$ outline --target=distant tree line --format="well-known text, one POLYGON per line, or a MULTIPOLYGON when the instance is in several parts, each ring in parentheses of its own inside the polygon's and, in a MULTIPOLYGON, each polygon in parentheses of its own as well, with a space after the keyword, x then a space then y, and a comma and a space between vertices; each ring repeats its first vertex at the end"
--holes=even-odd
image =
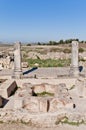
MULTIPOLYGON (((57 42, 58 41, 50 41, 45 43, 43 42, 38 42, 34 44, 37 45, 54 45, 65 44, 69 44, 73 42, 71 41, 77 41, 81 43, 86 43, 86 41, 79 41, 79 39, 69 39, 65 40, 61 39, 61 40, 57 42)), ((27 46, 30 46, 32 44, 28 43, 27 46)))

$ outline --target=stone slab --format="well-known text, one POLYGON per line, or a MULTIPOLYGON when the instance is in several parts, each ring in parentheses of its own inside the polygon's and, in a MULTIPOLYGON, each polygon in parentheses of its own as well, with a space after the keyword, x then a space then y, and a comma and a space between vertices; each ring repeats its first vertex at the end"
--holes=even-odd
POLYGON ((40 112, 43 112, 44 113, 48 111, 48 107, 47 100, 42 98, 40 101, 40 112))
POLYGON ((76 81, 76 84, 75 84, 77 91, 78 96, 86 98, 86 79, 82 78, 78 78, 76 81))
POLYGON ((3 104, 3 100, 1 96, 0 97, 0 106, 1 108, 3 104))
POLYGON ((3 83, 1 84, 0 89, 0 94, 3 98, 7 98, 14 92, 17 87, 16 81, 15 81, 11 79, 12 80, 7 80, 3 83))
POLYGON ((28 97, 30 98, 25 98, 24 101, 24 107, 23 105, 24 109, 25 109, 29 111, 30 112, 35 112, 35 113, 39 112, 39 102, 38 98, 34 97, 28 97))
POLYGON ((14 109, 19 109, 23 108, 24 102, 23 98, 17 97, 19 98, 14 98, 14 109))

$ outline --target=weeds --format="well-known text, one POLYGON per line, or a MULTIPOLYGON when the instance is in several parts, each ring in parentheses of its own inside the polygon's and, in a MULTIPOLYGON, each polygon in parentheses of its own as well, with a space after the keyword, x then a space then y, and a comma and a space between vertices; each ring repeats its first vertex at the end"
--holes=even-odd
POLYGON ((83 120, 79 122, 80 121, 72 121, 74 122, 67 120, 69 119, 65 119, 65 120, 60 122, 63 124, 67 124, 75 126, 78 126, 82 124, 85 124, 84 120, 83 120))
POLYGON ((62 124, 67 124, 75 126, 80 126, 78 125, 85 124, 86 125, 85 121, 84 120, 78 121, 69 121, 68 117, 64 117, 64 119, 56 121, 55 124, 57 125, 61 123, 62 124))
POLYGON ((36 93, 38 97, 39 96, 47 96, 45 95, 50 96, 54 96, 54 93, 50 93, 45 91, 41 93, 36 93))
POLYGON ((58 60, 52 59, 42 59, 38 58, 36 59, 29 59, 25 60, 28 62, 29 67, 34 67, 34 64, 37 63, 39 64, 39 67, 65 67, 70 66, 70 64, 71 60, 69 59, 56 59, 58 60))
POLYGON ((73 84, 69 90, 71 90, 75 88, 75 84, 74 86, 73 84))
POLYGON ((2 121, 0 121, 0 124, 5 123, 2 121))

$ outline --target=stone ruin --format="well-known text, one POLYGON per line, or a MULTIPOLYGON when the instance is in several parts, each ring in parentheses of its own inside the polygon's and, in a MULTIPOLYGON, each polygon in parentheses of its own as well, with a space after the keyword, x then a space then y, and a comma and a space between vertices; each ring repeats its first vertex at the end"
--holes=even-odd
MULTIPOLYGON (((39 83, 40 84, 36 83, 38 79, 34 80, 28 82, 28 80, 23 80, 23 78, 20 82, 17 78, 14 82, 14 79, 9 79, 11 80, 6 80, 2 85, 1 83, 0 90, 0 112, 1 118, 0 116, 0 121, 7 122, 15 121, 19 121, 24 120, 22 121, 28 123, 31 121, 33 125, 34 123, 39 126, 47 127, 51 127, 56 126, 55 122, 58 121, 58 122, 62 120, 66 117, 71 121, 71 120, 74 121, 75 120, 76 122, 83 119, 83 114, 81 110, 79 111, 78 105, 75 100, 77 97, 77 101, 79 98, 84 99, 86 96, 85 89, 82 91, 85 93, 81 93, 81 87, 80 89, 81 85, 85 85, 85 80, 81 79, 75 80, 76 81, 70 80, 75 83, 69 88, 67 87, 65 83, 62 83, 58 84, 58 80, 56 84, 44 83, 43 84, 43 80, 39 83), (72 93, 76 94, 75 95, 75 97, 74 97, 72 93), (80 86, 77 86, 78 83, 80 86), (44 121, 47 120, 46 122, 44 121)), ((80 100, 78 104, 82 104, 80 100)), ((45 81, 48 82, 48 80, 45 81)), ((60 81, 63 82, 63 81, 64 80, 60 81)))
MULTIPOLYGON (((58 118, 58 112, 60 115, 60 111, 64 111, 67 109, 73 110, 76 107, 72 98, 67 87, 66 88, 66 84, 62 83, 54 85, 52 84, 46 83, 36 84, 30 83, 23 81, 22 86, 20 85, 18 88, 19 82, 18 78, 15 82, 12 78, 11 80, 6 80, 0 87, 0 107, 0 112, 1 118, 0 116, 0 121, 7 122, 12 122, 17 121, 21 122, 22 119, 24 123, 25 122, 29 123, 30 121, 34 123, 39 126, 40 124, 44 127, 49 126, 49 127, 55 125, 55 122, 58 118), (46 118, 47 122, 45 123, 44 121, 46 118), (52 120, 52 124, 50 123, 52 120), (7 116, 4 116, 5 115, 7 116)), ((64 113, 60 116, 64 117, 64 113)))
MULTIPOLYGON (((79 77, 81 73, 80 74, 79 67, 79 57, 78 59, 79 55, 79 51, 78 53, 79 45, 80 44, 76 41, 72 41, 72 46, 71 61, 70 70, 68 76, 73 77, 79 77)), ((14 59, 14 74, 15 76, 13 77, 17 78, 21 78, 22 72, 22 65, 26 67, 28 65, 25 63, 21 63, 21 50, 20 52, 21 48, 21 44, 22 43, 18 42, 15 44, 14 59)), ((84 78, 85 76, 86 71, 84 74, 84 78)))
POLYGON ((18 65, 19 63, 22 68, 27 68, 28 67, 28 63, 26 62, 21 62, 21 51, 20 53, 21 47, 21 42, 16 42, 14 46, 14 50, 12 52, 12 50, 8 53, 9 52, 5 52, 5 51, 0 53, 0 70, 7 69, 15 69, 13 68, 17 69, 16 66, 16 65, 18 61, 18 65))
POLYGON ((77 41, 73 41, 72 44, 72 49, 71 62, 70 71, 70 75, 73 76, 78 77, 79 75, 79 68, 78 57, 79 53, 78 55, 78 50, 79 46, 78 48, 78 42, 77 41))
POLYGON ((6 80, 5 83, 1 84, 0 89, 0 95, 1 100, 0 105, 1 107, 5 105, 6 104, 2 104, 6 101, 5 100, 9 99, 9 97, 13 95, 14 98, 13 99, 14 105, 10 106, 11 109, 22 109, 20 108, 28 110, 28 112, 38 113, 43 112, 43 113, 48 112, 55 112, 60 109, 65 107, 72 108, 74 104, 72 99, 68 91, 68 87, 67 89, 66 84, 62 83, 57 85, 54 85, 46 83, 38 84, 34 84, 34 85, 30 83, 23 83, 22 87, 17 88, 17 85, 15 81, 13 80, 6 80))
POLYGON ((64 107, 72 107, 73 109, 73 101, 68 92, 68 89, 67 89, 65 84, 53 85, 46 83, 42 83, 44 84, 38 84, 34 85, 28 84, 23 84, 23 88, 20 88, 17 92, 15 96, 15 102, 14 100, 15 104, 14 102, 15 105, 14 106, 16 109, 23 108, 29 111, 29 112, 38 113, 43 112, 41 113, 51 112, 55 112, 59 109, 63 108, 64 107), (22 99, 20 102, 20 98, 22 99))
POLYGON ((66 118, 70 120, 68 121, 72 121, 79 122, 83 120, 86 121, 86 114, 84 110, 85 109, 80 107, 86 103, 85 99, 86 97, 86 81, 85 77, 81 77, 79 71, 78 66, 79 68, 78 59, 78 42, 72 42, 72 57, 69 75, 69 77, 59 77, 59 79, 24 79, 22 75, 21 56, 21 43, 19 42, 15 44, 14 57, 14 68, 13 73, 11 76, 12 79, 7 80, 3 83, 0 86, 0 116, 0 121, 6 122, 17 121, 34 124, 35 125, 49 127, 54 126, 65 119, 66 118), (49 82, 52 81, 52 83, 49 82))
POLYGON ((10 56, 9 55, 4 58, 0 58, 0 70, 5 69, 13 69, 14 67, 14 62, 12 61, 10 56))
POLYGON ((15 48, 14 53, 14 65, 13 78, 21 78, 22 72, 21 59, 21 42, 17 42, 15 45, 14 50, 15 48))
MULTIPOLYGON (((19 77, 18 76, 14 76, 15 75, 17 75, 17 73, 20 75, 22 75, 22 67, 27 68, 28 66, 27 62, 21 62, 21 56, 22 58, 21 53, 21 42, 16 42, 14 47, 14 51, 13 54, 10 55, 12 56, 8 55, 4 57, 2 56, 4 55, 1 56, 0 61, 0 70, 5 69, 13 69, 14 71, 14 75, 13 73, 13 77, 19 77)), ((78 77, 80 75, 79 68, 79 57, 78 59, 79 55, 79 51, 78 53, 79 45, 80 44, 76 41, 72 41, 72 46, 71 61, 70 70, 69 75, 73 77, 78 77)), ((20 77, 21 79, 21 76, 19 76, 20 77)))

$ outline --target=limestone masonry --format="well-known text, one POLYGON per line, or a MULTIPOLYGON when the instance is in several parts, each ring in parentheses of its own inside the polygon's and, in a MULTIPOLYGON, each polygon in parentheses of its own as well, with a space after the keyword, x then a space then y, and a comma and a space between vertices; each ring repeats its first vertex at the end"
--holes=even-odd
MULTIPOLYGON (((55 127, 59 125, 61 123, 77 123, 81 124, 82 123, 86 123, 86 79, 85 74, 86 76, 86 71, 80 71, 79 68, 79 62, 78 57, 79 53, 78 51, 79 45, 77 41, 73 41, 72 43, 71 64, 68 68, 50 68, 52 69, 46 68, 38 68, 35 71, 28 74, 24 75, 22 67, 22 63, 21 57, 22 59, 21 52, 21 43, 19 42, 15 43, 14 50, 14 61, 10 61, 10 59, 8 56, 6 66, 10 66, 7 64, 13 63, 13 68, 5 67, 9 69, 10 70, 3 70, 6 68, 1 69, 0 73, 1 77, 1 79, 6 79, 0 82, 0 122, 21 122, 30 125, 38 127, 55 127), (6 74, 9 73, 8 75, 6 74)), ((23 63, 26 68, 27 64, 28 63, 23 63)), ((38 67, 37 62, 36 65, 38 67)), ((86 70, 85 68, 82 70, 86 70)))

